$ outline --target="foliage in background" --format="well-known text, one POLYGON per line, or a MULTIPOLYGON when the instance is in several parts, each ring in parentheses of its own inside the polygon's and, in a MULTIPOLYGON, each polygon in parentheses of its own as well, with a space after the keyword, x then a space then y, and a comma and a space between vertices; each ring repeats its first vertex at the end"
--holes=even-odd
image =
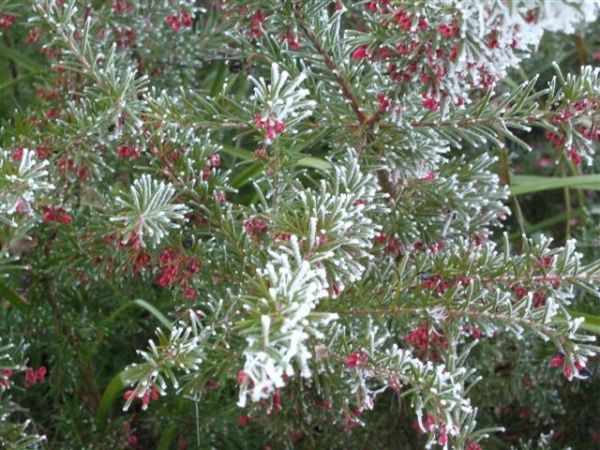
POLYGON ((440 1, 126 1, 1 1, 0 5, 2 126, 0 136, 1 308, 0 339, 0 448, 149 448, 456 448, 590 448, 600 442, 598 348, 593 340, 600 330, 596 153, 600 101, 595 2, 535 0, 440 1))

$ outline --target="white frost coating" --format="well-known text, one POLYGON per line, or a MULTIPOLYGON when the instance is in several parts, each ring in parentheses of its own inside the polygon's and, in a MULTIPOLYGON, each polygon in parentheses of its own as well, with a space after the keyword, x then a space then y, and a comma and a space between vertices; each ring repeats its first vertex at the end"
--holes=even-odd
POLYGON ((459 98, 465 100, 469 98, 468 93, 473 86, 489 88, 505 75, 508 69, 515 66, 530 55, 538 45, 545 31, 562 31, 569 34, 574 32, 577 24, 595 19, 600 0, 573 1, 569 0, 483 0, 475 1, 453 0, 438 0, 427 2, 432 27, 442 25, 448 26, 457 22, 461 24, 454 39, 460 40, 464 45, 457 44, 455 59, 448 64, 447 55, 438 58, 434 55, 430 56, 432 64, 444 69, 446 76, 438 79, 437 92, 432 92, 440 101, 441 97, 440 92, 444 91, 444 97, 455 100, 459 98))
MULTIPOLYGON (((37 161, 36 151, 28 149, 23 149, 18 163, 18 167, 3 169, 4 179, 9 186, 0 194, 0 214, 7 216, 15 214, 19 208, 30 216, 32 213, 30 205, 33 201, 37 191, 45 191, 54 189, 54 185, 44 180, 49 174, 45 168, 49 163, 47 160, 37 161)), ((8 161, 15 160, 10 153, 6 151, 0 151, 0 168, 8 161)), ((17 226, 13 221, 4 221, 12 226, 17 226)))
POLYGON ((181 227, 176 221, 185 221, 185 215, 189 210, 184 204, 171 204, 176 192, 175 188, 169 183, 152 179, 150 175, 145 174, 139 179, 135 180, 130 190, 130 194, 128 198, 117 196, 115 202, 123 207, 123 211, 119 215, 109 218, 113 222, 124 222, 125 230, 123 239, 126 243, 130 238, 130 233, 134 234, 141 245, 145 245, 144 236, 149 236, 151 243, 155 246, 168 234, 166 230, 181 227))
POLYGON ((265 348, 269 347, 270 344, 269 339, 269 333, 271 322, 270 316, 264 315, 262 317, 261 315, 261 320, 263 331, 263 336, 264 340, 263 344, 265 348))
MULTIPOLYGON (((309 93, 308 89, 299 88, 300 84, 306 79, 307 75, 303 72, 294 80, 289 83, 290 74, 286 71, 281 72, 278 64, 273 63, 271 67, 270 85, 266 83, 265 79, 261 77, 257 80, 253 77, 249 77, 255 86, 254 96, 259 112, 259 120, 263 122, 265 129, 277 130, 277 123, 284 124, 284 131, 293 131, 293 126, 312 114, 312 110, 315 106, 316 102, 304 99, 309 93)), ((276 131, 272 134, 267 132, 265 138, 265 144, 270 144, 280 131, 276 131)))
POLYGON ((305 342, 317 326, 325 325, 338 317, 334 314, 320 315, 316 317, 309 317, 320 300, 328 295, 324 269, 311 267, 308 261, 296 258, 290 259, 287 254, 279 254, 271 253, 272 260, 258 275, 267 279, 269 283, 269 298, 265 299, 265 303, 277 305, 278 313, 276 322, 266 315, 261 315, 262 340, 251 336, 247 338, 248 346, 244 352, 245 362, 243 370, 249 379, 240 389, 238 405, 245 406, 248 395, 253 402, 270 397, 274 390, 285 385, 284 376, 293 376, 296 371, 295 367, 299 367, 301 376, 307 378, 312 375, 308 365, 311 353, 305 342))

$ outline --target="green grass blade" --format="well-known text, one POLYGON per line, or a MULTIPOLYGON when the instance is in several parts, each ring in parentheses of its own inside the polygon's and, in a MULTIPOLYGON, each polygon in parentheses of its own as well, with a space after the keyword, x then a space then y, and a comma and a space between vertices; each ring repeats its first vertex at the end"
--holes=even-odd
POLYGON ((149 303, 141 299, 135 299, 133 303, 145 309, 163 324, 168 330, 172 330, 172 324, 159 310, 149 303))
MULTIPOLYGON (((595 334, 600 335, 600 316, 593 315, 569 310, 569 313, 572 317, 577 318, 583 317, 584 321, 579 328, 595 334)), ((557 323, 565 323, 566 321, 563 315, 558 315, 553 318, 552 322, 557 323)))
POLYGON ((32 72, 41 72, 44 70, 44 66, 43 66, 31 58, 0 43, 0 56, 14 61, 21 66, 26 69, 32 72))
POLYGON ((105 423, 111 406, 115 398, 120 395, 121 391, 126 387, 123 376, 123 372, 120 372, 111 379, 103 394, 95 414, 95 423, 100 426, 105 423))
POLYGON ((12 87, 28 80, 39 74, 37 73, 29 73, 29 74, 14 78, 4 83, 0 84, 0 93, 12 87))
POLYGON ((113 323, 120 314, 125 310, 137 305, 138 306, 148 311, 164 325, 167 329, 171 330, 172 326, 171 322, 157 309, 152 305, 145 301, 141 299, 137 299, 126 303, 122 305, 118 308, 111 314, 107 320, 109 324, 113 323))
POLYGON ((31 306, 23 300, 19 295, 9 288, 0 280, 0 297, 4 298, 7 301, 20 312, 24 314, 28 312, 31 306))
POLYGON ((600 175, 596 174, 594 175, 584 175, 561 178, 540 176, 514 175, 511 178, 512 185, 510 189, 512 195, 520 195, 555 189, 566 188, 593 190, 600 190, 600 175))
POLYGON ((314 157, 308 157, 301 158, 296 164, 299 165, 297 166, 312 168, 319 170, 326 171, 331 170, 332 166, 328 161, 314 157))

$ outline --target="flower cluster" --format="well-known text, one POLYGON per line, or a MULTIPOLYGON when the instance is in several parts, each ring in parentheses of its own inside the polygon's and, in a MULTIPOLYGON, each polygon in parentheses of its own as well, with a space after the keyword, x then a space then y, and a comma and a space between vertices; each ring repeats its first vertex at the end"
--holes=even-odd
POLYGON ((151 400, 154 401, 158 400, 159 396, 159 391, 153 386, 149 386, 151 387, 142 393, 136 393, 132 390, 127 390, 124 394, 124 398, 127 402, 134 397, 141 400, 142 404, 142 408, 143 410, 147 409, 149 404, 151 400))
POLYGON ((156 279, 157 284, 162 287, 169 286, 179 286, 183 291, 184 296, 191 300, 196 299, 196 293, 191 284, 194 275, 199 272, 200 266, 196 258, 183 256, 180 251, 170 248, 164 248, 159 255, 159 272, 156 279))
POLYGON ((1 12, 0 13, 0 28, 5 29, 7 29, 11 27, 13 23, 17 20, 17 16, 9 14, 5 14, 1 12))
POLYGON ((25 380, 24 384, 26 388, 33 386, 40 382, 44 381, 47 371, 46 367, 42 366, 35 370, 32 368, 27 368, 25 371, 25 380))
POLYGON ((406 336, 405 341, 409 344, 413 344, 418 350, 420 354, 425 354, 427 351, 431 360, 440 360, 439 350, 447 348, 447 342, 442 332, 434 329, 430 329, 429 325, 425 322, 420 324, 418 328, 412 331, 406 336))
POLYGON ((296 124, 312 114, 310 110, 314 105, 314 101, 304 99, 308 94, 308 90, 298 88, 307 76, 303 72, 294 80, 288 84, 290 74, 286 71, 281 71, 278 65, 274 63, 271 67, 271 76, 269 84, 262 78, 257 79, 250 77, 255 86, 254 96, 261 111, 255 115, 255 124, 257 129, 264 130, 265 136, 264 143, 265 147, 270 144, 281 134, 291 129, 296 124))
POLYGON ((385 45, 358 46, 352 57, 357 60, 369 58, 386 66, 385 72, 393 81, 404 84, 411 83, 418 87, 423 97, 423 108, 435 111, 440 107, 440 100, 448 98, 460 106, 468 97, 468 90, 472 88, 489 89, 503 76, 508 68, 514 66, 536 46, 545 30, 572 29, 577 22, 593 17, 594 2, 589 2, 582 8, 557 2, 539 0, 535 2, 495 3, 493 7, 485 7, 473 2, 432 2, 427 9, 405 3, 393 4, 387 1, 374 1, 364 4, 371 17, 371 26, 380 33, 383 29, 390 36, 385 45))
POLYGON ((42 206, 43 222, 54 222, 68 224, 72 224, 72 217, 62 208, 56 208, 52 206, 42 206))
POLYGON ((1 386, 3 390, 9 388, 10 386, 10 378, 11 378, 13 374, 13 370, 11 369, 4 369, 0 370, 0 386, 1 386))
POLYGON ((166 20, 167 24, 170 26, 174 33, 179 33, 182 25, 186 27, 193 27, 193 21, 191 13, 189 11, 185 11, 177 15, 167 15, 166 20))
POLYGON ((551 359, 550 364, 553 367, 558 368, 562 368, 564 376, 569 380, 572 380, 573 378, 586 379, 591 376, 591 372, 586 368, 586 364, 584 360, 576 361, 571 365, 565 358, 565 354, 561 352, 557 352, 557 354, 551 359))

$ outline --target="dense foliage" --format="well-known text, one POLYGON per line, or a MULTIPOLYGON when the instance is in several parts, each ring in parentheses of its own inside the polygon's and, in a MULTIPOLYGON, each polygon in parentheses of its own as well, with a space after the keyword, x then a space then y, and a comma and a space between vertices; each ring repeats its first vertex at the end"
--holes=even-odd
POLYGON ((600 263, 598 259, 597 151, 600 90, 599 70, 587 64, 597 58, 596 2, 561 0, 374 0, 145 1, 4 0, 0 2, 2 126, 0 136, 0 296, 0 445, 1 449, 340 448, 467 449, 592 447, 600 442, 598 356, 600 263))

